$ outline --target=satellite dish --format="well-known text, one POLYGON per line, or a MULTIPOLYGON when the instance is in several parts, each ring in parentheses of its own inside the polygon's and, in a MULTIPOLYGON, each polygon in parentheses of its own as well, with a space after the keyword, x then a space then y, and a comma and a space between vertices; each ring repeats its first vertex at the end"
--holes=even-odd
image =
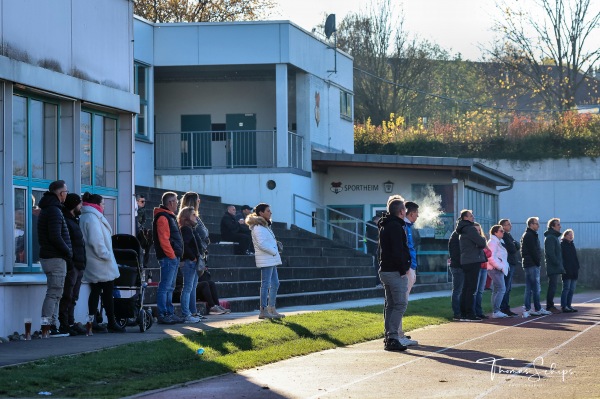
POLYGON ((327 39, 329 39, 332 34, 333 33, 337 31, 336 27, 335 14, 331 14, 327 16, 324 29, 327 39))

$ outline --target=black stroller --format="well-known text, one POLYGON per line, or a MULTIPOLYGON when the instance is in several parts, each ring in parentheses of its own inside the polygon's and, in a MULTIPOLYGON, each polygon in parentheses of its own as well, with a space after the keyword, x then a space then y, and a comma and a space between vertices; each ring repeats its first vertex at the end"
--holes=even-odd
POLYGON ((141 257, 142 255, 141 247, 137 238, 132 235, 124 234, 117 234, 112 236, 113 252, 119 268, 120 275, 115 281, 115 292, 133 294, 128 297, 114 297, 114 309, 116 322, 119 326, 124 327, 128 325, 139 325, 140 332, 144 332, 152 326, 153 322, 152 310, 143 308, 145 290, 147 285, 142 267, 141 257))

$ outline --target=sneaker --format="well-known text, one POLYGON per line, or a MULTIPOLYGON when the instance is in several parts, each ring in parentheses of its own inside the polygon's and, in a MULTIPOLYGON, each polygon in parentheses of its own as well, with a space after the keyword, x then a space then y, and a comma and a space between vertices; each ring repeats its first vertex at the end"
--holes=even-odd
POLYGON ((225 313, 225 311, 217 305, 215 305, 210 309, 209 314, 216 315, 220 315, 225 313))
POLYGON ((223 307, 219 305, 216 305, 216 307, 224 312, 224 314, 232 313, 231 312, 231 310, 223 307))
POLYGON ((194 324, 200 322, 200 318, 196 317, 192 316, 194 315, 190 315, 184 318, 184 323, 187 324, 194 324))
POLYGON ((462 317, 460 316, 462 315, 454 315, 453 318, 454 321, 460 321, 462 317))
POLYGON ((408 347, 403 345, 396 339, 388 339, 385 345, 384 346, 384 350, 389 351, 405 351, 408 347))
POLYGON ((399 340, 400 344, 404 346, 413 346, 418 345, 418 341, 410 339, 409 337, 405 336, 399 340))
POLYGON ((107 333, 108 331, 106 327, 102 324, 98 324, 97 322, 94 322, 92 326, 92 331, 96 333, 107 333))
POLYGON ((529 318, 530 316, 530 312, 528 311, 523 311, 522 316, 522 318, 529 318))
POLYGON ((554 306, 548 308, 545 310, 549 311, 554 314, 560 313, 561 311, 554 306))
POLYGON ((573 312, 570 308, 566 307, 562 307, 562 312, 565 313, 571 313, 573 312))
POLYGON ((163 324, 172 325, 178 323, 171 317, 172 316, 167 314, 165 315, 159 315, 158 318, 157 323, 159 324, 163 324))
POLYGON ((571 312, 578 312, 578 310, 573 308, 574 307, 567 307, 569 308, 571 312))
POLYGON ((181 317, 175 314, 170 314, 171 319, 175 322, 175 323, 180 324, 184 323, 185 319, 184 317, 181 317))
POLYGON ((508 317, 517 317, 518 315, 518 313, 513 312, 509 309, 505 311, 502 312, 506 314, 507 314, 508 317))
POLYGON ((56 337, 67 337, 70 335, 69 332, 69 328, 62 328, 58 329, 54 326, 52 326, 50 330, 49 337, 53 338, 56 337))
POLYGON ((540 309, 539 311, 533 310, 535 311, 531 311, 528 313, 532 316, 538 316, 542 315, 542 311, 540 309))
POLYGON ((476 316, 483 320, 488 319, 489 319, 489 316, 482 314, 480 315, 478 315, 476 316))
POLYGON ((76 323, 70 326, 70 327, 73 331, 77 332, 77 335, 86 335, 86 330, 80 323, 76 323))
POLYGON ((108 332, 113 333, 125 333, 126 331, 125 327, 122 327, 117 324, 116 323, 108 323, 107 328, 108 332))
POLYGON ((542 315, 550 315, 554 313, 552 312, 542 308, 539 312, 541 316, 542 315))
POLYGON ((508 315, 500 311, 493 313, 492 318, 504 318, 508 317, 508 315))
POLYGON ((479 322, 483 320, 479 317, 475 315, 470 315, 472 316, 467 316, 464 320, 464 321, 473 322, 479 322))

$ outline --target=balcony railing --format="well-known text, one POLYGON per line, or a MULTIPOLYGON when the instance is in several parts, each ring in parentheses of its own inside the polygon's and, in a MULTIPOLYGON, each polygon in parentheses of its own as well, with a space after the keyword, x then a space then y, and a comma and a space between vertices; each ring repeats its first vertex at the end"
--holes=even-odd
MULTIPOLYGON (((277 166, 277 138, 276 131, 269 131, 254 130, 250 131, 209 131, 155 133, 155 169, 162 170, 203 169, 236 168, 271 168, 277 166)), ((303 169, 303 137, 292 132, 288 132, 288 167, 303 169)))

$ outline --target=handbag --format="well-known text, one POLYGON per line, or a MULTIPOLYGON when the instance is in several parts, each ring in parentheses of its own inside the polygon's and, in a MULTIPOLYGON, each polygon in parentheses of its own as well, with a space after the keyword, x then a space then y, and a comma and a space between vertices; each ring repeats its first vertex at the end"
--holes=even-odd
POLYGON ((194 242, 194 243, 196 247, 198 255, 196 263, 196 270, 199 278, 200 277, 201 277, 207 269, 206 264, 206 253, 201 253, 200 248, 199 250, 198 244, 194 235, 193 234, 194 242))

